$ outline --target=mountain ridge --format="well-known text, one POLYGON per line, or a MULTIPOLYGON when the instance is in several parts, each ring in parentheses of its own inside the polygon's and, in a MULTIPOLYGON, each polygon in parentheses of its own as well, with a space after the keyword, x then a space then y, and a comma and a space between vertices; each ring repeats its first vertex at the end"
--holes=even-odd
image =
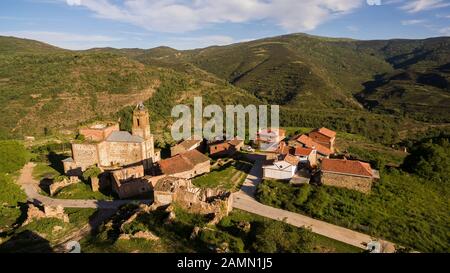
MULTIPOLYGON (((450 122, 450 113, 445 109, 450 103, 447 97, 450 67, 449 60, 450 37, 441 37, 418 40, 397 39, 365 41, 342 38, 331 38, 300 34, 291 34, 228 45, 189 50, 178 50, 164 46, 148 49, 130 48, 126 49, 100 48, 78 51, 66 50, 30 40, 0 37, 0 62, 4 67, 0 71, 0 89, 3 95, 0 99, 3 114, 11 116, 1 126, 4 135, 8 135, 15 126, 14 119, 31 116, 27 106, 36 107, 37 114, 48 108, 45 99, 56 105, 61 97, 68 92, 80 99, 80 105, 102 105, 105 96, 133 94, 150 94, 139 98, 146 98, 153 107, 161 107, 163 113, 170 116, 169 108, 176 102, 190 102, 195 95, 205 96, 205 103, 231 103, 280 104, 283 110, 284 120, 290 124, 302 120, 312 126, 331 118, 329 126, 359 132, 365 128, 345 116, 351 111, 369 127, 381 132, 383 118, 391 131, 396 125, 391 126, 393 117, 414 119, 420 122, 450 122), (26 102, 27 97, 40 95, 37 102, 26 102), (26 78, 19 78, 21 74, 32 73, 26 78), (363 118, 372 116, 377 118, 363 118)), ((104 113, 92 113, 77 121, 58 125, 36 118, 40 129, 72 127, 84 120, 99 118, 122 112, 118 109, 104 113)), ((19 128, 20 134, 39 134, 29 128, 19 128)), ((128 105, 123 99, 118 99, 114 105, 128 105)), ((67 107, 65 101, 62 107, 67 107)))

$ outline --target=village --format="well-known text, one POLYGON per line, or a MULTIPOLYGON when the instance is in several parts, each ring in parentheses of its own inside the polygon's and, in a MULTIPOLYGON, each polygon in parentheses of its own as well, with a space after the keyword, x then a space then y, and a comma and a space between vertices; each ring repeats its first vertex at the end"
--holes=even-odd
MULTIPOLYGON (((96 122, 80 128, 78 137, 71 142, 71 157, 63 159, 64 175, 55 177, 48 184, 48 197, 44 197, 34 189, 28 195, 40 201, 29 206, 27 214, 27 223, 37 219, 52 217, 68 221, 68 217, 64 213, 63 207, 87 207, 108 209, 118 209, 123 205, 136 203, 141 205, 125 223, 130 223, 140 215, 157 210, 162 210, 169 214, 168 222, 175 218, 175 207, 180 208, 189 213, 207 216, 209 220, 208 225, 215 225, 236 209, 283 221, 283 213, 295 220, 299 214, 262 206, 256 198, 256 192, 262 181, 278 181, 293 188, 308 185, 334 187, 357 191, 363 194, 370 194, 372 187, 380 178, 379 171, 373 169, 369 163, 349 159, 336 148, 337 133, 327 128, 317 128, 305 134, 287 136, 286 130, 281 128, 269 128, 258 131, 257 140, 248 142, 235 138, 230 140, 218 138, 208 140, 192 138, 183 140, 170 148, 170 155, 162 156, 162 152, 155 148, 155 138, 151 131, 149 111, 142 103, 134 107, 131 132, 120 130, 119 122, 96 122), (56 199, 59 193, 72 186, 88 183, 91 192, 98 193, 109 192, 113 198, 109 201, 97 200, 62 200, 56 199)), ((381 245, 367 235, 345 229, 348 236, 341 236, 339 232, 330 232, 329 223, 321 222, 312 231, 363 249, 373 246, 381 252, 381 245)), ((155 240, 155 236, 149 232, 134 234, 121 234, 120 239, 143 238, 147 240, 155 240)), ((308 226, 314 219, 303 216, 304 220, 292 222, 299 227, 308 226)), ((389 242, 385 248, 392 253, 393 249, 389 242)), ((331 225, 332 230, 342 228, 331 225)), ((198 234, 199 230, 194 230, 192 235, 198 234)))
MULTIPOLYGON (((221 140, 187 139, 172 147, 170 158, 161 159, 161 152, 154 149, 154 137, 151 133, 148 110, 141 104, 134 109, 132 132, 120 131, 118 123, 98 123, 79 129, 84 141, 75 141, 72 145, 72 157, 63 160, 64 170, 70 181, 75 181, 91 168, 98 168, 98 175, 91 178, 92 190, 97 191, 110 186, 120 199, 138 198, 153 192, 155 202, 167 205, 174 199, 166 194, 170 193, 174 194, 179 190, 192 193, 197 192, 190 182, 194 178, 209 174, 212 169, 212 161, 231 159, 238 154, 243 155, 257 154, 263 156, 263 178, 286 181, 294 186, 306 183, 339 187, 355 190, 365 193, 369 193, 374 182, 380 179, 378 171, 372 169, 368 163, 348 159, 336 151, 336 132, 326 128, 319 128, 307 134, 298 135, 287 139, 286 131, 280 128, 270 128, 259 131, 257 140, 250 145, 245 145, 243 139, 221 140), (172 180, 170 187, 165 184, 172 180)), ((60 185, 71 184, 66 182, 56 182, 60 185)))

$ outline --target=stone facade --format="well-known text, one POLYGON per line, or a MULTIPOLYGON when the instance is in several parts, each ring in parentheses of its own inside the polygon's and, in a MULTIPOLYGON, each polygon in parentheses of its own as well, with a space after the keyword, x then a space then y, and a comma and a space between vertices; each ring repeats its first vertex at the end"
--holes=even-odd
POLYGON ((321 182, 323 185, 344 188, 359 191, 365 193, 370 193, 372 186, 374 182, 374 179, 370 177, 356 176, 343 174, 323 172, 321 174, 321 182))
POLYGON ((93 125, 88 127, 84 127, 80 129, 79 133, 84 136, 86 140, 98 142, 104 141, 112 132, 121 130, 118 123, 107 123, 105 124, 99 123, 93 125))
POLYGON ((118 124, 96 124, 89 127, 80 129, 80 134, 84 136, 86 140, 81 143, 72 143, 72 157, 63 161, 64 169, 67 175, 79 176, 83 171, 92 166, 96 165, 102 168, 106 168, 127 166, 139 163, 144 165, 145 170, 150 170, 160 157, 159 153, 155 153, 154 144, 154 138, 150 130, 150 124, 148 111, 142 104, 137 106, 133 114, 133 122, 132 135, 128 132, 120 131, 118 124))
POLYGON ((144 168, 141 164, 141 166, 132 167, 119 170, 112 172, 112 186, 113 190, 117 193, 120 199, 124 199, 133 197, 141 195, 148 193, 152 191, 152 186, 150 182, 146 178, 144 174, 144 168))

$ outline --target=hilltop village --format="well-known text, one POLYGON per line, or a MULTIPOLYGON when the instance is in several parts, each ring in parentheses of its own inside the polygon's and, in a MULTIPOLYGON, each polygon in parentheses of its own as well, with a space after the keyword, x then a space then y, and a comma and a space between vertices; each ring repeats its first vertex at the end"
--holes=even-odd
POLYGON ((97 123, 81 128, 79 132, 80 138, 72 143, 72 157, 63 160, 64 170, 71 181, 75 181, 90 169, 97 168, 98 175, 91 177, 92 190, 96 191, 110 187, 120 199, 139 198, 153 192, 153 202, 163 205, 167 205, 175 201, 187 204, 187 207, 194 207, 194 203, 206 207, 217 200, 227 200, 231 193, 220 189, 203 190, 192 185, 192 179, 208 174, 212 168, 212 161, 223 160, 240 155, 258 154, 264 158, 262 167, 264 179, 282 180, 293 185, 312 183, 351 189, 365 193, 369 193, 374 182, 379 179, 379 174, 368 163, 346 159, 335 152, 336 132, 325 128, 316 129, 307 134, 295 136, 287 140, 285 130, 278 128, 271 128, 259 131, 257 140, 246 146, 243 140, 208 140, 186 139, 170 149, 171 157, 161 160, 161 152, 154 148, 154 137, 151 132, 149 114, 143 104, 138 104, 133 113, 132 132, 120 131, 118 123, 97 123))

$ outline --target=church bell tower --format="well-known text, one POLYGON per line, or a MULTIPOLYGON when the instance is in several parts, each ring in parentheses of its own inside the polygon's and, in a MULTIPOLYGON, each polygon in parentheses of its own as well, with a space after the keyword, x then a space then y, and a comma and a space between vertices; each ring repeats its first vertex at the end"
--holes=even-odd
POLYGON ((142 104, 144 103, 139 103, 133 112, 133 119, 132 134, 136 136, 139 136, 145 140, 147 140, 153 137, 151 134, 150 125, 149 114, 148 109, 142 104))

